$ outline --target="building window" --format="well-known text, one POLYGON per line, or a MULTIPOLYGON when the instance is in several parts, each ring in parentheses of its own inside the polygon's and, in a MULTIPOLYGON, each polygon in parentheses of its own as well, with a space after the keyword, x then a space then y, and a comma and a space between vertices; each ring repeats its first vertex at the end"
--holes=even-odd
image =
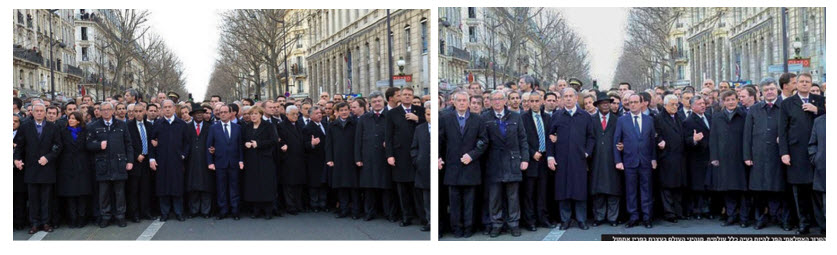
POLYGON ((405 53, 408 54, 411 52, 411 29, 410 25, 406 25, 404 29, 404 35, 405 49, 405 53))
POLYGON ((88 47, 82 47, 81 50, 82 57, 82 61, 87 61, 89 60, 88 55, 88 47))
POLYGON ((422 49, 422 53, 427 53, 428 49, 427 30, 427 20, 426 18, 422 18, 421 22, 420 20, 421 31, 422 49))
POLYGON ((678 80, 683 80, 685 75, 683 66, 681 65, 679 65, 677 66, 678 80))
POLYGON ((476 37, 476 27, 474 26, 469 26, 468 30, 469 38, 469 42, 477 42, 476 37))
POLYGON ((87 27, 81 27, 81 40, 88 40, 88 35, 87 31, 88 33, 87 27))
POLYGON ((476 17, 476 8, 474 7, 468 7, 468 18, 473 19, 477 18, 476 17))
POLYGON ((683 58, 683 38, 681 37, 677 37, 676 40, 676 58, 683 58))
POLYGON ((300 34, 296 34, 296 48, 302 48, 302 35, 300 34))

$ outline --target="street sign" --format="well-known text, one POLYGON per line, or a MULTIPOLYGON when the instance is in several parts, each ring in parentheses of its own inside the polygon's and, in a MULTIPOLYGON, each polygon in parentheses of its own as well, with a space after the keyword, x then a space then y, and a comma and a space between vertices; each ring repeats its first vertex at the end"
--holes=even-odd
MULTIPOLYGON (((376 82, 376 87, 389 87, 389 80, 380 80, 376 82)), ((402 79, 394 79, 393 81, 393 85, 401 87, 406 85, 406 81, 402 79)))
POLYGON ((810 59, 789 59, 788 62, 789 66, 791 64, 800 64, 804 67, 809 67, 810 65, 810 59))
POLYGON ((397 81, 398 80, 404 80, 406 82, 412 82, 412 75, 395 75, 397 76, 393 76, 393 79, 397 81))
POLYGON ((803 64, 799 63, 800 64, 789 64, 788 67, 788 71, 791 72, 798 72, 802 71, 803 67, 803 64))
POLYGON ((784 67, 782 64, 778 64, 776 65, 772 65, 768 66, 768 72, 775 73, 780 73, 784 71, 784 67))

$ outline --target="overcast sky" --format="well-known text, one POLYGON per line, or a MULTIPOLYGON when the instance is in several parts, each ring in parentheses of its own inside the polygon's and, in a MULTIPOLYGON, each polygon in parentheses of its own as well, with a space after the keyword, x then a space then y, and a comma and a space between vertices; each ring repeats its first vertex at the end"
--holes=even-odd
POLYGON ((582 37, 586 43, 589 55, 591 71, 591 77, 597 80, 600 89, 608 89, 611 84, 618 59, 620 55, 625 35, 625 31, 628 12, 628 8, 559 8, 567 19, 570 26, 574 28, 582 37))
MULTIPOLYGON (((173 8, 163 9, 150 9, 149 24, 152 30, 160 35, 167 45, 180 59, 185 69, 186 88, 188 92, 192 93, 195 100, 200 102, 204 97, 210 76, 217 54, 217 43, 220 32, 218 28, 221 10, 209 9, 202 9, 199 7, 186 9, 173 8)), ((185 99, 186 95, 180 95, 185 99)))

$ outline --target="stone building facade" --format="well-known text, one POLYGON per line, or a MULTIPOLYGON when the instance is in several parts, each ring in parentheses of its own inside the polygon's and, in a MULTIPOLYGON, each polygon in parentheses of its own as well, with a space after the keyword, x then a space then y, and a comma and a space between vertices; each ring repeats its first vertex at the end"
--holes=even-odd
POLYGON ((52 13, 46 9, 13 9, 13 80, 15 96, 26 97, 38 97, 50 95, 51 88, 50 64, 54 69, 54 80, 56 97, 70 97, 79 95, 78 84, 82 77, 81 71, 78 67, 74 47, 75 43, 74 30, 74 14, 72 9, 59 9, 52 13), (52 49, 53 60, 50 60, 50 15, 52 15, 52 37, 54 41, 52 49))

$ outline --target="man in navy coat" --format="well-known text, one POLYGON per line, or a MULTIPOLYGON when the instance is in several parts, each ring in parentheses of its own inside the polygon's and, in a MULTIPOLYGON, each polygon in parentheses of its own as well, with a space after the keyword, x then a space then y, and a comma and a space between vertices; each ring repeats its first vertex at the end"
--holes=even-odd
POLYGON ((646 228, 651 228, 653 197, 651 188, 652 182, 652 169, 656 169, 655 130, 653 121, 649 115, 643 114, 639 95, 631 95, 628 99, 629 114, 625 114, 618 119, 614 139, 614 157, 617 169, 625 171, 626 205, 630 218, 624 227, 629 228, 637 225, 640 217, 637 205, 640 201, 643 221, 646 228), (622 142, 624 149, 620 152, 615 145, 622 142))
POLYGON ((243 144, 241 140, 241 127, 237 124, 231 123, 230 119, 234 117, 230 111, 230 107, 226 105, 220 107, 216 115, 220 117, 220 121, 210 127, 209 133, 207 139, 207 161, 209 169, 216 171, 216 186, 219 211, 217 219, 221 220, 231 213, 235 220, 239 220, 239 204, 240 198, 239 179, 239 171, 243 169, 243 144))

